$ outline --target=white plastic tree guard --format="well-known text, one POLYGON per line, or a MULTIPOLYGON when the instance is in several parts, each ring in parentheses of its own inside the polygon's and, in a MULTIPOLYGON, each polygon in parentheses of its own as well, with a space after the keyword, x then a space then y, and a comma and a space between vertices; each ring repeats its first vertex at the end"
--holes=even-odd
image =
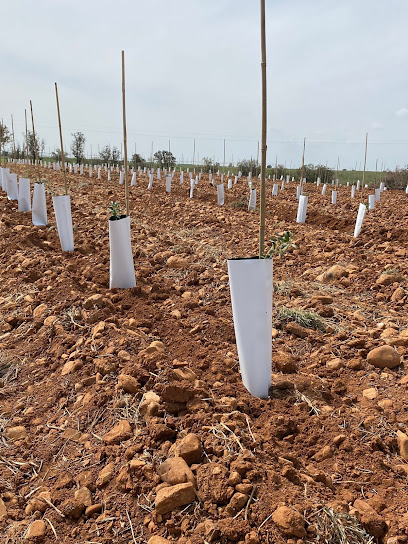
POLYGON ((131 180, 131 184, 129 185, 133 186, 136 186, 136 172, 133 172, 131 180))
POLYGON ((282 180, 281 185, 281 191, 283 191, 285 186, 285 180, 282 180))
POLYGON ((100 181, 101 177, 101 168, 99 167, 97 171, 97 179, 99 179, 100 181))
POLYGON ((183 184, 184 179, 184 175, 182 170, 180 174, 180 183, 183 184))
POLYGON ((171 183, 172 179, 171 175, 166 175, 165 181, 166 185, 166 192, 169 193, 171 192, 171 183))
POLYGON ((371 210, 375 208, 375 195, 369 195, 368 200, 369 198, 369 204, 368 209, 371 210))
POLYGON ((53 196, 53 204, 62 251, 74 251, 74 244, 73 231, 70 196, 68 195, 53 196))
POLYGON ((357 191, 361 190, 360 189, 360 180, 357 180, 357 191))
POLYGON ((333 190, 331 196, 331 202, 332 204, 336 204, 337 202, 337 191, 335 190, 333 190))
POLYGON ((157 170, 157 180, 160 180, 161 178, 161 170, 159 167, 157 170))
POLYGON ((89 167, 89 177, 92 178, 93 172, 93 171, 92 167, 89 167))
POLYGON ((355 198, 355 196, 356 186, 354 185, 352 185, 351 190, 351 198, 355 198))
POLYGON ((276 183, 274 183, 272 189, 272 197, 277 196, 278 196, 278 184, 276 183))
POLYGON ((119 184, 123 184, 124 182, 124 172, 122 171, 120 171, 119 180, 119 184))
POLYGON ((80 164, 80 175, 83 175, 84 173, 84 165, 82 164, 80 164))
POLYGON ((304 224, 306 220, 307 209, 308 201, 308 196, 302 195, 300 195, 299 200, 297 216, 296 222, 304 224))
POLYGON ((45 191, 45 187, 43 183, 35 183, 34 185, 32 205, 32 221, 34 225, 39 226, 43 226, 47 225, 47 213, 45 191))
POLYGON ((380 188, 376 188, 375 191, 375 198, 376 202, 379 202, 381 197, 381 190, 380 188))
POLYGON ((299 200, 300 195, 301 197, 302 191, 302 186, 300 185, 298 185, 296 189, 296 199, 299 200))
POLYGON ((18 191, 17 174, 13 173, 8 173, 10 174, 6 174, 7 190, 7 194, 8 200, 18 200, 18 191))
POLYGON ((238 180, 238 176, 236 175, 235 174, 234 180, 234 184, 237 184, 238 180))
POLYGON ((232 179, 229 178, 227 184, 228 182, 228 189, 232 189, 232 179))
POLYGON ((327 184, 325 184, 327 183, 323 184, 321 195, 323 195, 323 197, 326 193, 327 188, 327 184))
POLYGON ((256 206, 256 188, 252 189, 251 187, 250 191, 250 195, 248 207, 248 211, 254 210, 256 206))
POLYGON ((123 289, 135 287, 136 282, 131 242, 130 219, 129 215, 116 220, 110 219, 109 224, 110 258, 110 289, 115 288, 119 288, 123 289))
POLYGON ((220 206, 224 205, 224 185, 222 184, 218 184, 217 187, 217 201, 220 206))
POLYGON ((112 171, 108 170, 107 180, 110 181, 111 181, 111 172, 112 171))
POLYGON ((0 175, 1 187, 3 191, 7 192, 7 183, 6 178, 7 180, 7 174, 11 173, 9 168, 2 168, 0 171, 0 175))
POLYGON ((362 226, 366 211, 366 205, 361 203, 360 203, 355 225, 354 236, 355 238, 358 237, 361 231, 362 226))
POLYGON ((190 182, 190 198, 193 198, 194 194, 195 182, 191 177, 190 182))
POLYGON ((148 175, 150 176, 149 177, 148 190, 151 190, 153 185, 153 173, 152 173, 148 175))
POLYGON ((23 212, 27 212, 31 211, 31 203, 30 180, 27 178, 20 178, 19 181, 18 205, 18 211, 23 212))
POLYGON ((272 302, 273 280, 273 264, 272 259, 253 259, 234 259, 228 260, 228 268, 234 325, 240 367, 243 384, 251 395, 267 399, 271 382, 272 358, 272 302))
POLYGON ((319 177, 318 176, 316 184, 318 188, 320 186, 321 182, 321 178, 319 177))

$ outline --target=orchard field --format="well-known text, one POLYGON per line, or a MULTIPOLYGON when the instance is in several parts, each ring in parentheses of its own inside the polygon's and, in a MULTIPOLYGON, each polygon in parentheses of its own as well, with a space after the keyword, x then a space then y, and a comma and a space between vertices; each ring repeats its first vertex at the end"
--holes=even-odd
MULTIPOLYGON (((242 384, 235 341, 226 258, 257 255, 259 213, 247 211, 249 189, 245 178, 225 192, 225 205, 217 206, 217 192, 204 173, 191 199, 188 178, 182 185, 176 172, 169 195, 165 191, 165 180, 156 180, 149 192, 147 175, 137 175, 136 186, 130 188, 131 237, 136 274, 136 288, 109 290, 108 202, 123 201, 123 190, 114 171, 111 180, 68 174, 71 197, 75 252, 61 252, 50 195, 62 193, 63 173, 43 169, 47 182, 48 226, 33 226, 30 213, 17 212, 17 202, 0 195, 0 535, 3 543, 129 544, 284 543, 408 543, 408 380, 405 363, 408 346, 407 285, 408 241, 408 197, 403 191, 384 191, 374 210, 367 211, 360 236, 352 237, 361 193, 351 200, 350 187, 340 186, 336 205, 315 185, 306 183, 304 189, 309 197, 306 225, 296 223, 296 183, 291 182, 272 199, 272 182, 267 179, 266 240, 287 229, 293 233, 296 246, 282 258, 274 257, 273 372, 269 399, 252 397, 242 384), (37 535, 32 528, 34 519, 45 522, 37 535)), ((11 171, 34 180, 34 168, 10 163, 11 171)))

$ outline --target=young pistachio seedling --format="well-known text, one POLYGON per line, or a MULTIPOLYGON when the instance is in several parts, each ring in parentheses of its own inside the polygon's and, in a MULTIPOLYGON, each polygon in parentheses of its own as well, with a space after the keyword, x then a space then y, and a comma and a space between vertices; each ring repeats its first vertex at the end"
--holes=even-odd
POLYGON ((111 215, 110 220, 118 220, 124 217, 122 212, 123 212, 122 208, 119 202, 115 201, 111 201, 107 211, 109 211, 111 215))
POLYGON ((282 259, 289 249, 296 249, 296 245, 294 243, 294 234, 289 231, 284 231, 282 235, 278 233, 270 239, 271 247, 269 251, 264 253, 263 258, 267 259, 272 258, 275 254, 279 254, 280 259, 281 257, 282 259))

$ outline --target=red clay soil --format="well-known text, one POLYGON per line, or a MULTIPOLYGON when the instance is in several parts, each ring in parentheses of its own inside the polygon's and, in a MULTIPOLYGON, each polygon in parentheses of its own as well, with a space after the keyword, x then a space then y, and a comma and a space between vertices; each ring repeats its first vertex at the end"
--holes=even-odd
MULTIPOLYGON (((17 202, 0 195, 0 534, 2 543, 42 542, 110 544, 147 543, 153 535, 152 543, 280 543, 346 542, 333 536, 338 524, 346 528, 349 542, 408 543, 408 444, 404 451, 404 437, 408 432, 406 357, 408 346, 407 321, 408 197, 402 192, 386 191, 375 210, 368 212, 359 239, 352 238, 359 200, 350 198, 350 188, 340 187, 337 205, 330 205, 330 186, 324 198, 317 187, 307 185, 309 203, 306 226, 295 224, 297 205, 294 182, 273 199, 268 181, 267 237, 287 229, 293 231, 297 248, 274 262, 274 326, 272 387, 268 401, 251 397, 241 383, 235 342, 227 272, 227 257, 257 255, 258 213, 247 211, 249 189, 245 179, 226 192, 224 207, 218 207, 216 190, 205 175, 190 200, 188 179, 180 186, 177 173, 170 195, 164 192, 164 178, 147 191, 147 177, 138 175, 136 187, 130 187, 131 228, 137 287, 129 290, 109 290, 108 203, 125 198, 116 173, 111 181, 70 174, 75 252, 61 253, 50 195, 62 193, 63 174, 43 169, 47 181, 49 226, 33 227, 30 213, 18 213, 17 202), (393 368, 377 368, 366 360, 371 349, 390 344, 402 362, 393 368), (302 328, 288 309, 314 312, 312 323, 302 328), (170 266, 170 256, 176 256, 177 269, 170 266)), ((34 169, 11 164, 11 170, 34 180, 34 169)))

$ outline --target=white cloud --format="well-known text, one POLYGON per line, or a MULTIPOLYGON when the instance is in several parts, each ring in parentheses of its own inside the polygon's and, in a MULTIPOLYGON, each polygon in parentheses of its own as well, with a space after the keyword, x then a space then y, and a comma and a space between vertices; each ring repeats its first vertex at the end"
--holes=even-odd
POLYGON ((371 128, 374 130, 383 129, 384 127, 384 125, 378 122, 374 121, 371 124, 371 128))
POLYGON ((399 117, 403 117, 407 115, 408 115, 408 108, 403 107, 403 108, 398 109, 395 113, 395 115, 399 117))

